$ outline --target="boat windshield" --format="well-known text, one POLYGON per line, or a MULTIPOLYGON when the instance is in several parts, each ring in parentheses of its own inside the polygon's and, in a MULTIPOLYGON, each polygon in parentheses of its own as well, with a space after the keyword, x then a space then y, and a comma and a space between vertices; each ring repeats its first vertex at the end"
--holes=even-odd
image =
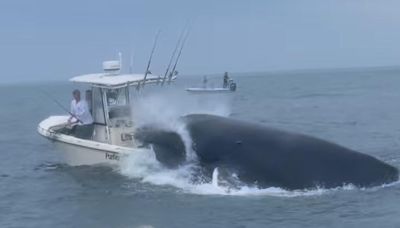
POLYGON ((118 89, 108 89, 106 92, 106 98, 109 111, 109 118, 111 119, 119 117, 125 117, 130 116, 131 112, 130 106, 129 104, 129 100, 127 88, 120 88, 118 89))
POLYGON ((108 107, 128 105, 127 96, 125 89, 108 89, 106 93, 108 107))

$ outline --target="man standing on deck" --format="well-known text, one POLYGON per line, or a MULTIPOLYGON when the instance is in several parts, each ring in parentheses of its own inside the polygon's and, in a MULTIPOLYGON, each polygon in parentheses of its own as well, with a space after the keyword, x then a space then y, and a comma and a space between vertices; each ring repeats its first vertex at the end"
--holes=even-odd
POLYGON ((223 82, 223 88, 227 88, 228 86, 228 81, 229 79, 228 72, 226 72, 224 73, 223 82))
POLYGON ((94 127, 93 123, 93 119, 90 113, 88 105, 86 101, 85 100, 81 100, 80 91, 76 89, 76 90, 73 91, 73 98, 74 98, 71 102, 71 107, 70 111, 71 115, 67 122, 70 124, 78 124, 73 127, 72 132, 76 137, 84 139, 91 139, 94 127))
POLYGON ((208 83, 207 76, 204 76, 203 79, 203 88, 206 88, 207 86, 207 81, 208 83))

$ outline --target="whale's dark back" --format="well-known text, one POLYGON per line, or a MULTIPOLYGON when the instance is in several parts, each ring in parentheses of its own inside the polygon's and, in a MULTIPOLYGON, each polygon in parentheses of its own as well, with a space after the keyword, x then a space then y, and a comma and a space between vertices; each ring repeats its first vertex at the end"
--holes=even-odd
MULTIPOLYGON (((255 124, 228 118, 210 115, 187 115, 183 120, 192 139, 193 147, 202 166, 212 170, 217 167, 231 170, 237 174, 239 179, 249 184, 254 184, 260 187, 281 187, 287 189, 300 189, 320 187, 330 188, 350 184, 362 187, 376 186, 398 180, 398 170, 391 166, 371 156, 357 152, 327 141, 300 134, 290 133, 255 124)), ((138 130, 135 137, 146 144, 153 144, 157 160, 169 167, 175 167, 185 161, 186 155, 185 146, 182 139, 178 133, 151 126, 138 130)))
POLYGON ((275 186, 290 189, 296 189, 313 188, 318 186, 330 188, 340 186, 344 184, 352 184, 365 187, 374 186, 398 180, 398 170, 391 166, 372 157, 323 140, 299 134, 290 133, 246 122, 223 117, 208 115, 190 115, 184 118, 193 141, 193 146, 201 162, 209 165, 230 167, 236 169, 241 180, 263 186, 275 186))

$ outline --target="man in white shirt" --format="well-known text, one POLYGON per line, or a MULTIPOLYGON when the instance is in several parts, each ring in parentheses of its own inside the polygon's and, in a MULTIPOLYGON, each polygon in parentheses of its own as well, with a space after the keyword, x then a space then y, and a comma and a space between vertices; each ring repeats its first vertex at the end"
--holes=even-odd
POLYGON ((81 99, 79 90, 74 90, 73 93, 73 98, 74 98, 71 102, 71 106, 70 113, 71 115, 67 122, 70 124, 76 124, 73 128, 73 133, 76 137, 84 139, 91 139, 94 127, 93 123, 93 119, 90 113, 88 105, 86 101, 81 99))

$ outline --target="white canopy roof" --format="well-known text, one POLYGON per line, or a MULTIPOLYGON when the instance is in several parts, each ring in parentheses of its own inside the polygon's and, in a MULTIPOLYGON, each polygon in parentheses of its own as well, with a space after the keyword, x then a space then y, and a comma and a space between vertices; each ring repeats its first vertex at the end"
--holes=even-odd
MULTIPOLYGON (((73 82, 92 84, 91 85, 96 87, 111 88, 127 86, 136 85, 143 82, 144 74, 130 74, 112 75, 105 73, 100 73, 96 74, 88 74, 74 77, 69 80, 73 82)), ((159 79, 159 75, 148 74, 146 78, 146 83, 154 83, 159 79)))

